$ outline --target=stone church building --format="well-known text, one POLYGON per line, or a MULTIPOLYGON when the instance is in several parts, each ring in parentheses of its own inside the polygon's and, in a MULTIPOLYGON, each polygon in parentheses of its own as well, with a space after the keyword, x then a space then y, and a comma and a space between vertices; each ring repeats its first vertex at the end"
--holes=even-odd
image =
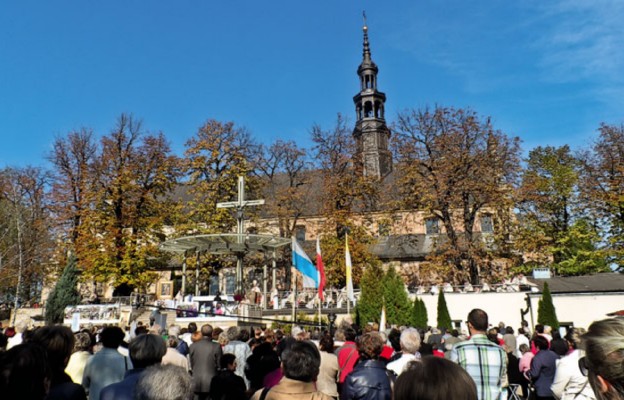
MULTIPOLYGON (((352 217, 352 222, 365 228, 377 240, 370 250, 386 266, 394 266, 409 286, 424 285, 442 285, 446 278, 429 272, 421 274, 421 266, 435 249, 436 244, 445 240, 444 228, 439 219, 426 210, 404 210, 388 212, 383 211, 360 212, 352 217)), ((352 134, 357 148, 353 156, 355 172, 377 179, 380 185, 392 191, 394 175, 392 153, 389 147, 391 131, 386 122, 385 113, 386 94, 379 90, 378 79, 379 69, 372 58, 367 26, 363 26, 362 60, 357 69, 360 91, 353 96, 356 119, 352 134)), ((322 231, 325 218, 321 213, 319 203, 315 198, 305 199, 310 203, 304 214, 297 219, 294 235, 307 251, 309 256, 313 259, 315 241, 322 231)), ((280 223, 268 210, 260 207, 261 218, 250 223, 245 232, 280 236, 280 223)), ((208 285, 210 294, 216 292, 234 293, 236 279, 231 268, 224 268, 210 276, 208 285)), ((487 243, 493 236, 495 227, 493 213, 483 212, 478 216, 475 229, 477 236, 487 243)), ((260 269, 247 267, 244 274, 244 285, 248 290, 253 282, 266 279, 260 269)), ((156 286, 157 292, 161 294, 163 285, 179 286, 179 274, 164 273, 156 286)), ((280 267, 278 274, 283 282, 285 270, 289 268, 289 260, 283 259, 278 262, 280 267)), ((317 173, 311 185, 321 185, 317 173)), ((193 289, 187 286, 187 293, 192 293, 193 289)), ((169 291, 168 295, 173 296, 175 291, 169 291)), ((282 284, 280 290, 290 285, 282 284)), ((271 278, 267 289, 271 290, 271 278)), ((191 282, 193 272, 189 271, 191 282)))
MULTIPOLYGON (((370 234, 376 237, 376 242, 370 250, 386 266, 393 265, 405 279, 408 285, 433 284, 443 284, 444 277, 435 275, 421 276, 420 266, 435 249, 436 244, 446 239, 443 225, 439 219, 426 210, 402 210, 389 213, 383 211, 365 212, 355 215, 352 219, 356 224, 365 226, 370 234)), ((359 81, 359 91, 353 98, 356 120, 352 135, 356 142, 355 167, 358 172, 367 176, 377 178, 384 189, 392 190, 393 180, 393 159, 389 146, 391 131, 386 122, 385 113, 386 94, 379 90, 378 81, 379 68, 372 58, 367 26, 363 26, 363 58, 357 70, 359 81)), ((317 236, 321 234, 325 220, 316 206, 311 203, 310 212, 298 219, 294 234, 299 242, 303 243, 310 256, 314 256, 314 246, 317 236)), ((487 243, 492 241, 495 227, 494 213, 486 210, 477 217, 475 229, 476 236, 487 243)), ((258 221, 256 227, 257 231, 276 235, 279 234, 279 225, 275 218, 268 216, 258 221)))

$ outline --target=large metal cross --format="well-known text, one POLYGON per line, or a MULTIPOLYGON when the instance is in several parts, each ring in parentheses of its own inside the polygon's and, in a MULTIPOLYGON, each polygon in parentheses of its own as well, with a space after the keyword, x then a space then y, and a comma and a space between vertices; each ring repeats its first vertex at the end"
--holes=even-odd
POLYGON ((238 180, 238 196, 237 201, 229 202, 223 202, 217 203, 216 208, 236 208, 237 210, 236 219, 237 217, 237 232, 240 236, 244 234, 244 215, 243 213, 244 207, 249 206, 263 205, 266 202, 262 199, 256 200, 245 200, 245 196, 244 177, 239 175, 238 180))
MULTIPOLYGON (((237 230, 238 237, 237 238, 237 243, 243 243, 245 239, 244 238, 244 208, 248 206, 253 206, 262 205, 266 202, 262 199, 254 200, 245 200, 244 176, 238 176, 238 196, 237 201, 229 202, 221 202, 216 205, 217 208, 236 208, 237 230)), ((237 294, 242 294, 242 274, 244 253, 237 253, 236 286, 237 294)))

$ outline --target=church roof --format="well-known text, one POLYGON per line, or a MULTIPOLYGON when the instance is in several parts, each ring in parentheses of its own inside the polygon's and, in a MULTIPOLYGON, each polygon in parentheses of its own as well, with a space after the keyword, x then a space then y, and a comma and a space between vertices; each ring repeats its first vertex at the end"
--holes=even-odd
MULTIPOLYGON (((407 234, 403 235, 397 235, 383 236, 378 238, 376 243, 372 245, 371 252, 382 260, 417 260, 422 259, 433 251, 434 239, 431 235, 419 234, 407 234)), ((439 239, 444 236, 438 236, 439 239)))
POLYGON ((566 277, 552 277, 548 279, 528 279, 537 285, 542 292, 545 283, 548 283, 551 293, 574 293, 597 292, 619 292, 624 291, 624 274, 618 273, 599 273, 601 274, 566 277))

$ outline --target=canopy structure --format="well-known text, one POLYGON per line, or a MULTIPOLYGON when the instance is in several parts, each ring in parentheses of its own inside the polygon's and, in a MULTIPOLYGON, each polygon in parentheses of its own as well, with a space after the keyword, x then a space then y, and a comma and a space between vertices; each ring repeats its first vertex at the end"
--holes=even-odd
MULTIPOLYGON (((198 260, 201 254, 236 255, 237 259, 236 276, 236 290, 239 295, 243 293, 242 281, 244 255, 254 251, 273 253, 273 288, 276 284, 275 265, 275 252, 277 248, 291 244, 291 239, 269 235, 245 234, 244 224, 245 226, 244 208, 251 206, 258 206, 264 204, 264 199, 252 200, 246 200, 245 193, 244 176, 238 176, 238 193, 236 201, 222 202, 216 204, 217 208, 231 208, 236 209, 237 233, 197 235, 168 240, 161 245, 161 250, 169 252, 180 253, 184 254, 182 289, 185 293, 186 258, 194 253, 198 260)), ((266 265, 263 274, 265 299, 267 290, 266 275, 266 265)), ((196 269, 197 282, 199 269, 196 269)))
POLYGON ((291 239, 269 235, 247 234, 232 234, 211 234, 187 236, 169 240, 160 245, 161 250, 169 252, 190 254, 203 253, 227 255, 257 251, 262 252, 272 252, 281 247, 291 244, 291 239))
MULTIPOLYGON (((237 255, 236 277, 237 292, 242 293, 243 258, 247 253, 256 252, 271 253, 273 261, 272 275, 274 288, 276 284, 276 268, 275 251, 280 248, 291 244, 291 239, 268 235, 227 233, 229 234, 207 234, 182 237, 165 241, 160 247, 163 251, 181 254, 184 256, 182 282, 182 294, 186 292, 186 258, 192 255, 196 256, 198 260, 202 254, 231 255, 237 255)), ((266 295, 262 298, 266 301, 267 283, 266 265, 263 270, 263 290, 266 295)), ((198 278, 199 269, 196 269, 196 282, 198 278)), ((196 296, 199 290, 196 285, 196 296)))

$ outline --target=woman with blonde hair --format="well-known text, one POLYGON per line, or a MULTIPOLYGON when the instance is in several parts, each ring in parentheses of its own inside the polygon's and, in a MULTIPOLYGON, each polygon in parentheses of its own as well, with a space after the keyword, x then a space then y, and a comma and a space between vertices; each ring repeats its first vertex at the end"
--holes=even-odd
POLYGON ((583 374, 587 375, 590 383, 598 400, 624 399, 624 318, 614 318, 599 321, 592 323, 587 332, 582 338, 585 345, 586 356, 579 359, 579 366, 583 374))

